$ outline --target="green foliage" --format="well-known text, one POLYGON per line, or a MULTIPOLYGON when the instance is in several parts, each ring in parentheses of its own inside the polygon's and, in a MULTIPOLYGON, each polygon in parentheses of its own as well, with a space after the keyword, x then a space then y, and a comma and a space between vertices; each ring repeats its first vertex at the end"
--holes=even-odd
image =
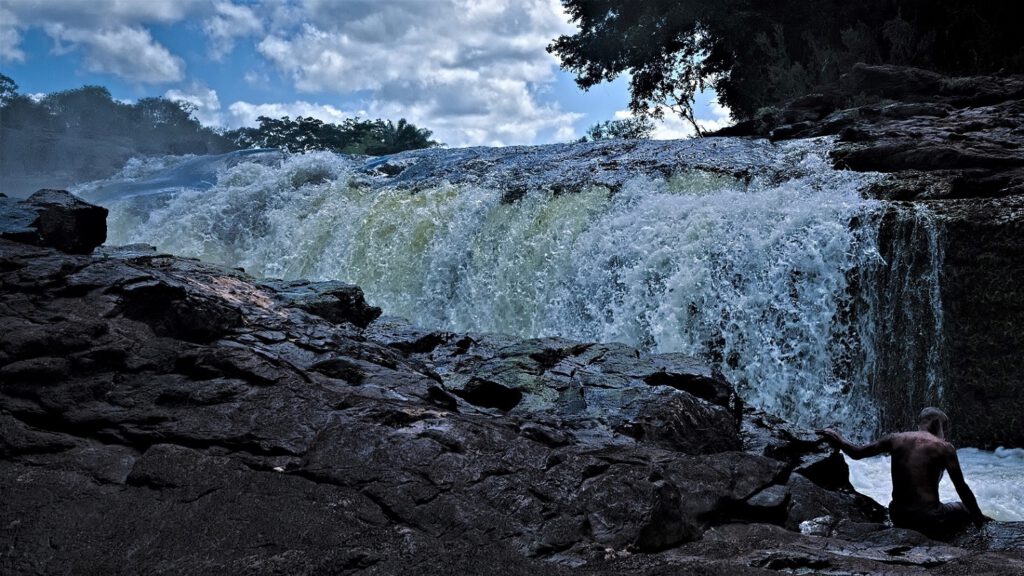
POLYGON ((397 125, 388 120, 361 120, 357 118, 346 119, 340 124, 325 123, 312 117, 298 117, 293 120, 287 116, 277 119, 262 116, 257 119, 259 126, 255 128, 243 128, 226 133, 225 136, 243 148, 280 148, 295 152, 302 152, 314 150, 327 150, 341 153, 383 155, 409 150, 438 146, 437 142, 430 140, 431 131, 417 127, 401 118, 397 125))
POLYGON ((194 106, 186 102, 150 97, 129 105, 115 101, 107 89, 100 86, 87 86, 46 95, 38 102, 18 92, 18 84, 0 73, 0 131, 4 138, 38 140, 44 135, 86 138, 129 149, 141 154, 201 154, 222 152, 238 148, 265 147, 286 149, 295 152, 318 150, 375 155, 383 155, 407 150, 438 146, 430 130, 419 128, 403 119, 398 121, 347 119, 340 124, 331 124, 309 117, 258 118, 259 127, 234 130, 222 134, 202 125, 193 115, 194 106))
POLYGON ((9 101, 18 96, 18 86, 16 82, 6 75, 0 74, 0 106, 5 106, 9 101))
POLYGON ((558 37, 547 48, 559 57, 563 68, 576 74, 576 84, 585 89, 629 72, 633 115, 659 116, 666 108, 691 121, 694 94, 710 86, 716 90, 720 100, 740 119, 751 119, 756 111, 832 84, 856 62, 910 65, 952 74, 1024 72, 1024 47, 1019 30, 1024 5, 1015 0, 964 2, 960 0, 793 0, 775 2, 745 0, 562 0, 568 14, 579 27, 577 34, 558 37))
POLYGON ((579 140, 581 142, 616 139, 645 139, 650 137, 654 129, 654 123, 647 117, 631 117, 631 118, 612 120, 597 123, 588 128, 586 135, 579 140))
POLYGON ((211 129, 203 126, 192 115, 193 109, 189 104, 159 98, 145 98, 134 104, 126 104, 114 100, 106 88, 98 86, 87 86, 46 95, 38 101, 17 92, 17 84, 8 77, 0 75, 0 133, 4 138, 38 140, 44 135, 62 137, 84 138, 106 144, 126 147, 142 154, 174 154, 223 152, 234 148, 232 143, 211 129))

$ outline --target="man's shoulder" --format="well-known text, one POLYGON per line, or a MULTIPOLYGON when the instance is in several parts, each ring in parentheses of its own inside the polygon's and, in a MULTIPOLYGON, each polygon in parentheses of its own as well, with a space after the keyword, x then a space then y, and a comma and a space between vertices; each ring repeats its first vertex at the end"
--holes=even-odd
POLYGON ((931 451, 945 453, 954 453, 955 449, 952 444, 927 432, 917 431, 892 433, 888 437, 890 442, 894 448, 901 447, 912 447, 915 449, 927 449, 931 451))

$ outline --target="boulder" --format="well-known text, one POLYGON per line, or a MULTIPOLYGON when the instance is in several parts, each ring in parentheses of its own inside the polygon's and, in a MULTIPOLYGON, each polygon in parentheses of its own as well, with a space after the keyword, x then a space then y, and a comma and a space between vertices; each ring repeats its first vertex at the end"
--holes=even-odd
POLYGON ((66 191, 43 189, 24 200, 17 201, 0 195, 0 237, 40 246, 49 246, 65 252, 87 254, 106 241, 106 209, 83 201, 66 191))
POLYGON ((300 281, 266 281, 262 284, 273 290, 281 300, 290 305, 335 323, 348 323, 363 328, 380 316, 382 312, 380 308, 367 304, 362 290, 357 286, 335 281, 320 282, 300 281))

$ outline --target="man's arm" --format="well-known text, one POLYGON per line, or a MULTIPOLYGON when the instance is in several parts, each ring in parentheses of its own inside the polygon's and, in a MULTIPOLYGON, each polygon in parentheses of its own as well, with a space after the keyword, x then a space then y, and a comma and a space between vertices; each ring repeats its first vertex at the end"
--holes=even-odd
POLYGON ((946 469, 960 499, 962 503, 966 506, 972 517, 974 524, 980 527, 984 521, 988 519, 980 510, 975 497, 965 480, 958 459, 956 450, 950 446, 946 460, 946 469))
POLYGON ((892 448, 892 443, 891 436, 886 436, 874 442, 863 446, 853 444, 845 440, 841 434, 834 430, 830 429, 816 431, 831 445, 841 450, 847 455, 856 460, 881 454, 891 452, 892 448))

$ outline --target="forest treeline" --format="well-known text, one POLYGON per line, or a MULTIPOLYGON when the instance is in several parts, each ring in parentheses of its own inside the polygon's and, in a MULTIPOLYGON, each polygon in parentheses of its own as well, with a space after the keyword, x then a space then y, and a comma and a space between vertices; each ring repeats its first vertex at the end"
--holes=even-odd
POLYGON ((269 147, 298 152, 325 150, 342 153, 380 155, 440 145, 431 139, 431 132, 405 121, 347 119, 335 125, 311 118, 258 118, 258 126, 225 131, 204 126, 196 119, 192 104, 156 97, 144 98, 133 103, 116 101, 105 87, 87 86, 36 97, 21 93, 14 80, 0 73, 0 192, 15 196, 25 196, 42 187, 69 187, 78 183, 113 176, 131 157, 153 155, 216 154, 244 148, 269 147))
POLYGON ((14 80, 0 73, 0 129, 6 137, 60 137, 108 140, 113 145, 129 148, 138 154, 196 154, 219 153, 237 149, 262 147, 286 149, 293 152, 320 150, 356 154, 381 155, 440 145, 431 139, 432 132, 405 121, 346 119, 337 125, 308 117, 258 118, 259 126, 223 131, 202 125, 194 116, 194 108, 189 103, 156 97, 144 98, 132 103, 118 102, 104 86, 86 86, 34 98, 20 93, 14 80))
POLYGON ((707 87, 713 88, 737 120, 753 118, 759 109, 778 105, 790 99, 832 86, 857 62, 914 66, 954 75, 1024 72, 1024 35, 1020 33, 1024 4, 1018 0, 781 0, 777 1, 741 0, 561 0, 579 32, 554 39, 547 49, 559 57, 563 68, 576 74, 577 85, 585 89, 628 72, 630 76, 631 110, 637 116, 658 116, 668 109, 691 121, 694 94, 707 87))

